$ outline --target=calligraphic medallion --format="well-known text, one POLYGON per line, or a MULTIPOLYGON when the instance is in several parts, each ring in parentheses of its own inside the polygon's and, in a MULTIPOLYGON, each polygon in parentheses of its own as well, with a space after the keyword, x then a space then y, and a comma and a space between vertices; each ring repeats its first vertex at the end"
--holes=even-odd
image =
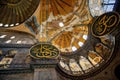
POLYGON ((52 45, 48 43, 41 43, 36 45, 35 45, 31 47, 30 52, 30 56, 37 59, 46 58, 57 58, 59 54, 59 50, 57 48, 52 45))
POLYGON ((116 29, 120 21, 120 15, 116 12, 107 12, 109 13, 105 13, 98 17, 95 21, 92 26, 92 27, 91 31, 92 29, 92 34, 95 36, 103 36, 103 35, 111 33, 112 31, 116 29))

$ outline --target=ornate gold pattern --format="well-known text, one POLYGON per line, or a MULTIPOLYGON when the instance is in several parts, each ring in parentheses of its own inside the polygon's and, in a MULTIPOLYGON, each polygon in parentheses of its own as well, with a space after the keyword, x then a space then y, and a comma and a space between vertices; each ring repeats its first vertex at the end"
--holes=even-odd
POLYGON ((72 48, 74 45, 78 50, 81 46, 80 47, 79 42, 82 42, 84 45, 84 42, 87 40, 83 39, 83 35, 86 35, 87 37, 88 33, 88 27, 86 26, 75 26, 77 27, 67 28, 66 31, 61 32, 59 35, 52 40, 52 44, 54 45, 59 49, 60 49, 61 52, 72 52, 73 51, 72 48))
POLYGON ((30 49, 30 56, 37 59, 46 58, 56 58, 59 54, 59 50, 55 47, 52 45, 45 43, 46 44, 40 43, 42 44, 38 44, 34 46, 30 49))
POLYGON ((102 36, 106 34, 110 33, 116 28, 120 21, 120 17, 118 13, 116 12, 110 12, 106 13, 98 17, 94 23, 93 22, 92 28, 92 32, 94 36, 102 36))

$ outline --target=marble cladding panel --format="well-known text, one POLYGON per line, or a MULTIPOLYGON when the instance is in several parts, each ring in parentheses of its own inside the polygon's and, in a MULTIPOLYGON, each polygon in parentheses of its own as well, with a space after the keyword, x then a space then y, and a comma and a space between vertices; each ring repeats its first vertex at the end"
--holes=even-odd
POLYGON ((0 80, 33 80, 33 73, 22 73, 20 74, 16 74, 4 75, 0 75, 0 80))

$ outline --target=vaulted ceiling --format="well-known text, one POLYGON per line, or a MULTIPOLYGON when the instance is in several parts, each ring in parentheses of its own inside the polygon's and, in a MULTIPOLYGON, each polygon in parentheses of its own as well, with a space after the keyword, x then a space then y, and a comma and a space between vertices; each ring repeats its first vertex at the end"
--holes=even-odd
POLYGON ((26 37, 24 36, 27 36, 25 33, 23 37, 22 34, 18 34, 20 32, 12 33, 10 34, 3 30, 3 33, 1 29, 0 36, 0 44, 15 44, 22 43, 23 40, 26 45, 28 39, 28 43, 33 43, 31 44, 38 43, 49 43, 53 45, 59 49, 61 53, 59 64, 61 70, 62 70, 68 73, 66 74, 78 76, 85 74, 99 66, 101 66, 105 64, 113 54, 112 53, 114 49, 115 43, 115 36, 111 34, 109 34, 97 37, 92 35, 91 30, 91 26, 97 17, 103 14, 104 13, 118 9, 114 7, 114 4, 118 4, 113 0, 39 0, 5 0, 1 0, 0 3, 0 11, 4 11, 0 14, 0 26, 2 29, 19 31, 30 33, 33 37, 34 35, 36 41, 30 41, 30 38, 26 37), (19 40, 18 36, 22 36, 23 39, 19 40))

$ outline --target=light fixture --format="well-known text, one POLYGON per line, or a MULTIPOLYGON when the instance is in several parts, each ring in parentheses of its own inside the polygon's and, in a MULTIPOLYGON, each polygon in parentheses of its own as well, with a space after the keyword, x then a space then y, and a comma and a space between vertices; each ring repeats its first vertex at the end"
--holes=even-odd
POLYGON ((19 44, 23 41, 17 41, 17 44, 19 44))
POLYGON ((65 26, 64 25, 63 22, 60 22, 59 25, 61 27, 65 26))
POLYGON ((88 36, 87 35, 83 35, 83 39, 87 40, 88 36))
POLYGON ((83 46, 84 43, 82 42, 78 42, 78 44, 80 47, 83 46))
POLYGON ((19 23, 14 24, 17 25, 19 25, 19 23))
POLYGON ((74 45, 72 48, 72 51, 76 51, 77 49, 74 45))
POLYGON ((16 36, 11 36, 10 39, 14 39, 15 37, 16 36))
POLYGON ((1 24, 0 22, 0 26, 3 26, 2 22, 1 24))
POLYGON ((1 35, 0 38, 4 38, 8 35, 1 35))
POLYGON ((13 24, 10 25, 11 27, 15 25, 13 24))
POLYGON ((12 40, 8 40, 4 43, 10 43, 11 41, 12 40))
POLYGON ((9 25, 10 24, 5 24, 4 27, 8 27, 9 25))

